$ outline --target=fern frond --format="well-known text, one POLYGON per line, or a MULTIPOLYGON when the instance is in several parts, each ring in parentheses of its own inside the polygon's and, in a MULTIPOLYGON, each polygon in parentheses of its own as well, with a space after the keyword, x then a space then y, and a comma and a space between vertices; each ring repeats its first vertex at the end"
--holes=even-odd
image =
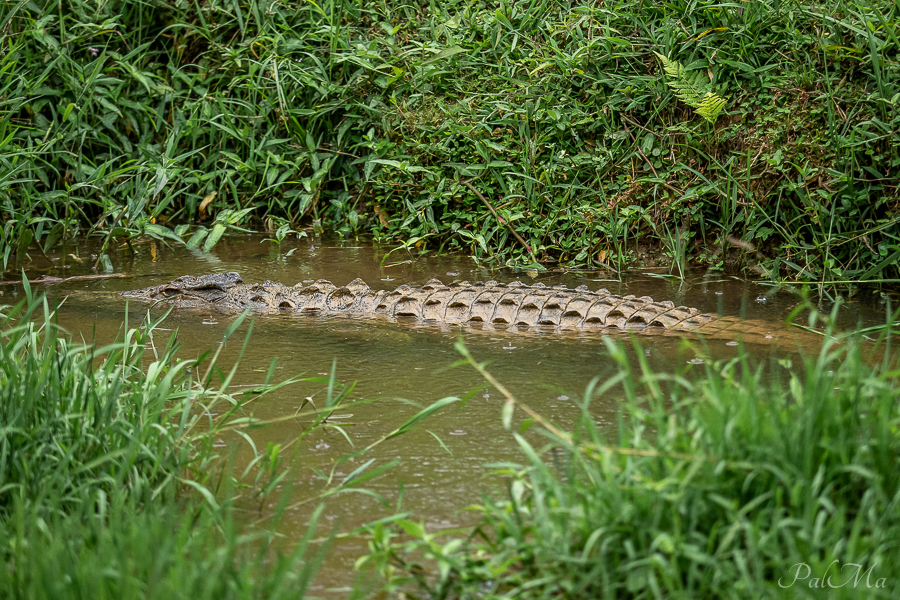
POLYGON ((726 100, 714 93, 708 92, 696 108, 695 112, 702 117, 711 123, 715 123, 717 117, 726 104, 726 100))
POLYGON ((690 106, 695 107, 702 102, 706 95, 709 91, 707 82, 704 79, 704 73, 696 71, 692 72, 684 70, 682 66, 680 78, 668 82, 668 84, 673 90, 677 98, 690 106))
POLYGON ((674 79, 680 79, 681 75, 684 70, 683 66, 677 61, 670 60, 665 56, 659 53, 654 52, 660 60, 667 75, 668 75, 674 79))
POLYGON ((664 71, 669 78, 666 83, 673 91, 677 99, 695 109, 696 113, 713 124, 726 103, 726 99, 710 91, 710 86, 702 71, 689 71, 679 62, 668 58, 661 54, 654 52, 662 64, 664 71))

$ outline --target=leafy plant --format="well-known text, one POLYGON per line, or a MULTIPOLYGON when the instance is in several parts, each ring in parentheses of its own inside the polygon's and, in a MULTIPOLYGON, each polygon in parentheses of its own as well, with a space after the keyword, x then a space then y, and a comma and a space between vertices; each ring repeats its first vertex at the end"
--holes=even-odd
MULTIPOLYGON (((4 269, 17 269, 31 256, 84 233, 129 241, 141 235, 172 239, 168 232, 223 213, 250 209, 241 226, 258 229, 268 218, 282 218, 297 232, 306 228, 346 235, 370 234, 394 245, 429 235, 420 248, 468 251, 487 264, 520 266, 537 263, 618 271, 665 258, 665 231, 679 228, 694 241, 684 252, 684 266, 714 262, 766 273, 769 278, 828 286, 862 280, 878 284, 900 279, 894 252, 900 230, 900 142, 898 41, 890 24, 900 19, 900 6, 889 0, 853 4, 829 0, 780 11, 771 0, 756 0, 714 8, 684 0, 660 4, 606 2, 548 0, 525 8, 448 0, 443 6, 452 17, 406 4, 333 0, 262 7, 254 0, 214 3, 161 0, 153 5, 115 0, 101 3, 0 0, 0 178, 0 253, 4 269), (684 101, 717 127, 700 129, 678 121, 684 101), (655 65, 664 60, 662 72, 678 101, 660 103, 655 65), (759 248, 759 254, 735 246, 719 251, 728 235, 759 248), (717 121, 726 97, 740 123, 717 121), (652 54, 652 48, 678 48, 680 62, 652 54), (716 91, 702 73, 715 65, 716 91), (689 27, 673 27, 673 13, 689 27)), ((210 246, 229 224, 219 221, 193 241, 196 248, 210 246)))
MULTIPOLYGON (((302 598, 321 561, 323 551, 308 551, 310 535, 286 552, 270 545, 274 534, 261 528, 250 536, 234 526, 237 479, 225 469, 214 442, 227 432, 239 431, 258 421, 245 414, 254 400, 298 379, 257 387, 251 394, 235 395, 229 391, 230 378, 217 363, 218 353, 195 360, 179 360, 174 339, 154 339, 165 316, 130 327, 126 322, 120 340, 101 349, 74 343, 59 326, 46 300, 34 296, 25 281, 25 300, 0 309, 0 482, 0 585, 0 596, 74 598, 82 596, 128 598, 239 598, 238 588, 265 597, 302 598), (221 374, 220 386, 201 374, 206 371, 221 374), (275 555, 279 569, 267 565, 275 555)), ((266 476, 259 486, 262 494, 274 491, 270 480, 280 478, 277 449, 257 452, 247 471, 256 465, 266 476)), ((320 510, 311 515, 310 531, 315 531, 320 510)), ((226 331, 226 339, 236 333, 240 318, 226 331)))
POLYGON ((477 526, 465 531, 431 532, 412 515, 368 525, 369 553, 357 562, 381 573, 387 593, 403 591, 420 598, 550 599, 631 598, 814 598, 828 575, 842 598, 896 598, 900 584, 892 575, 900 565, 900 513, 895 509, 900 487, 895 458, 900 450, 900 415, 895 404, 900 383, 896 352, 887 344, 878 360, 858 341, 826 339, 819 354, 804 359, 799 370, 788 370, 783 363, 755 364, 747 355, 670 372, 653 372, 637 348, 638 365, 631 365, 621 342, 604 337, 608 358, 619 366, 616 374, 590 383, 580 404, 580 415, 571 430, 562 429, 513 395, 459 344, 463 356, 505 399, 497 422, 519 445, 523 462, 491 464, 492 477, 505 477, 505 488, 470 507, 482 514, 477 526), (599 426, 593 400, 615 392, 624 396, 617 428, 599 426), (862 578, 854 580, 854 565, 862 565, 862 578), (794 573, 798 565, 806 565, 810 572, 794 573))
MULTIPOLYGON (((224 209, 217 214, 211 230, 201 226, 196 229, 186 244, 187 249, 194 249, 199 248, 203 243, 203 252, 209 252, 212 248, 221 238, 228 229, 244 232, 249 232, 251 230, 238 226, 254 208, 250 207, 237 211, 230 209, 224 209)), ((289 232, 289 226, 278 240, 280 244, 280 240, 289 232)))
MULTIPOLYGON (((124 326, 119 340, 101 348, 75 343, 58 325, 47 300, 34 295, 25 279, 23 300, 13 306, 0 306, 0 561, 0 598, 122 598, 127 600, 272 598, 280 600, 303 599, 329 548, 333 533, 318 531, 326 497, 359 492, 384 500, 361 485, 391 469, 397 461, 354 461, 379 445, 414 430, 426 417, 459 400, 451 397, 435 401, 389 433, 348 454, 337 456, 322 488, 299 501, 291 497, 288 472, 300 441, 325 427, 343 434, 352 446, 352 436, 329 418, 353 406, 350 396, 354 386, 337 383, 335 364, 329 377, 292 378, 273 384, 274 362, 264 382, 237 395, 231 386, 243 352, 222 364, 222 346, 195 359, 180 360, 174 333, 160 339, 160 327, 168 314, 124 326), (306 413, 312 422, 295 428, 295 439, 258 448, 249 433, 266 424, 251 413, 255 402, 283 387, 302 383, 322 385, 325 403, 306 413), (306 532, 291 544, 279 539, 278 526, 283 512, 311 502, 319 503, 306 522, 306 532), (257 519, 247 524, 246 500, 256 503, 257 519), (231 469, 240 444, 244 469, 231 469), (236 454, 222 457, 222 438, 236 454), (269 502, 283 486, 282 502, 269 502)), ((223 342, 232 338, 245 319, 240 316, 226 328, 223 342)), ((299 423, 297 413, 278 418, 299 423)))
POLYGON ((726 99, 711 91, 709 82, 705 75, 702 71, 688 71, 680 62, 669 59, 660 53, 654 53, 662 63, 665 73, 669 78, 666 83, 674 92, 677 98, 694 109, 697 114, 711 123, 715 123, 719 114, 726 104, 726 99))

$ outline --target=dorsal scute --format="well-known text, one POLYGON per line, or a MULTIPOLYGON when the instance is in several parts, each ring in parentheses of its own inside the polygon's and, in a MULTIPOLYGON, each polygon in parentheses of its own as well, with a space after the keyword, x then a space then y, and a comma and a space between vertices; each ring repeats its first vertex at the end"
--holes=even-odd
POLYGON ((356 278, 349 283, 344 287, 348 290, 355 296, 360 296, 369 293, 371 290, 369 286, 360 278, 356 278))
POLYGON ((346 286, 338 287, 333 290, 328 294, 329 298, 337 298, 347 296, 355 296, 352 290, 351 290, 346 286))
POLYGON ((329 293, 338 287, 328 280, 324 279, 317 279, 312 285, 316 286, 321 291, 324 293, 329 293))
POLYGON ((509 288, 519 288, 526 287, 522 282, 518 281, 514 281, 507 284, 508 289, 509 288))
POLYGON ((421 288, 427 290, 443 288, 444 286, 443 282, 436 278, 432 278, 427 281, 421 288))
POLYGON ((357 295, 347 286, 336 288, 329 293, 325 301, 325 304, 329 310, 336 311, 344 311, 352 307, 357 299, 357 295))
POLYGON ((302 282, 295 285, 292 290, 299 293, 310 294, 315 293, 328 294, 338 287, 328 280, 320 279, 308 285, 304 285, 302 282))

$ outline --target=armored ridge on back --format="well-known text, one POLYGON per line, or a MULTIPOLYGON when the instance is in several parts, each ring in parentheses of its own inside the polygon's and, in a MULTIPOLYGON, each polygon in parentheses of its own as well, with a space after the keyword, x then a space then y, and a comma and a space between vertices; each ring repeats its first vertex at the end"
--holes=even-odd
POLYGON ((462 282, 446 285, 435 278, 416 288, 404 284, 391 291, 373 291, 359 278, 340 288, 327 280, 319 280, 309 285, 298 284, 292 287, 269 281, 259 284, 244 284, 238 272, 198 276, 183 276, 168 283, 123 293, 124 297, 151 302, 160 302, 180 308, 211 309, 220 312, 240 312, 247 310, 261 313, 339 315, 362 317, 408 318, 431 323, 457 325, 480 323, 514 330, 524 327, 583 331, 613 329, 650 333, 664 333, 668 331, 688 331, 720 337, 723 330, 769 338, 768 324, 751 323, 731 317, 717 317, 667 301, 658 303, 649 297, 617 296, 604 289, 593 291, 582 285, 572 290, 563 286, 548 287, 540 283, 529 286, 518 282, 504 284, 493 281, 473 284, 462 282))

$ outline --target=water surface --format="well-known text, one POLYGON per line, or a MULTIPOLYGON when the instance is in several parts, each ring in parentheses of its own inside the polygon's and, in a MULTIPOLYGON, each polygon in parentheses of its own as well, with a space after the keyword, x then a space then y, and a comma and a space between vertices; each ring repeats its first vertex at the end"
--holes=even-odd
MULTIPOLYGON (((367 486, 394 502, 400 481, 405 489, 404 508, 413 510, 433 529, 469 524, 475 518, 461 509, 479 500, 479 493, 503 485, 485 464, 519 459, 514 440, 500 427, 501 396, 468 367, 449 368, 459 357, 452 346, 460 337, 478 361, 490 361, 489 370, 515 394, 547 418, 563 425, 572 422, 586 385, 594 378, 608 378, 616 372, 600 335, 555 335, 552 331, 519 336, 511 332, 415 326, 405 323, 317 317, 261 316, 252 319, 253 332, 234 381, 236 387, 262 384, 273 360, 277 360, 276 381, 298 374, 329 375, 335 362, 338 383, 357 383, 350 399, 379 399, 338 418, 357 449, 378 440, 426 405, 445 396, 463 396, 477 390, 468 402, 455 404, 434 415, 412 432, 380 445, 370 455, 338 467, 343 476, 371 457, 379 464, 400 458, 399 466, 367 486), (438 435, 452 455, 434 437, 438 435)), ((123 248, 111 253, 115 268, 129 277, 46 286, 55 300, 67 297, 59 312, 60 323, 77 337, 104 343, 114 340, 125 318, 125 301, 109 293, 159 284, 185 274, 238 271, 247 283, 275 280, 288 284, 325 278, 340 286, 359 276, 375 289, 421 284, 435 276, 447 283, 460 280, 582 285, 622 295, 650 296, 714 313, 770 321, 776 331, 799 301, 790 294, 722 275, 696 276, 683 283, 642 274, 618 282, 603 272, 532 272, 485 268, 462 256, 414 256, 398 251, 383 259, 390 248, 373 246, 371 242, 328 240, 287 240, 280 246, 255 235, 226 237, 208 254, 147 242, 137 245, 135 255, 123 248)), ((311 495, 322 486, 315 469, 326 472, 351 446, 339 432, 325 429, 299 442, 292 479, 296 499, 311 495)), ((665 371, 694 368, 698 349, 705 359, 735 356, 739 350, 729 339, 708 340, 708 347, 676 337, 640 338, 641 348, 628 350, 633 360, 640 351, 652 367, 665 371)), ((219 345, 234 315, 173 312, 163 327, 177 332, 181 357, 190 358, 219 345)), ((253 404, 253 416, 267 420, 296 414, 308 398, 324 404, 324 384, 306 383, 286 388, 253 404)), ((96 247, 86 241, 55 255, 23 265, 29 276, 90 274, 96 247)), ((388 513, 370 496, 343 495, 329 501, 326 518, 346 530, 388 513)), ((336 545, 319 581, 319 590, 347 585, 355 558, 365 550, 365 542, 349 540, 336 545)), ((306 415, 250 432, 257 446, 292 443, 310 420, 306 415)), ((844 326, 882 322, 882 307, 855 302, 843 311, 844 326)), ((621 396, 613 392, 593 400, 593 414, 598 423, 614 426, 621 396)), ((289 511, 283 527, 290 537, 302 534, 312 505, 289 511)), ((232 364, 239 356, 250 319, 222 349, 222 365, 232 364)), ((760 357, 792 354, 787 345, 756 344, 747 347, 760 357)), ((11 303, 21 291, 15 286, 0 287, 0 303, 11 303)), ((147 311, 146 305, 131 305, 132 323, 147 311)))

